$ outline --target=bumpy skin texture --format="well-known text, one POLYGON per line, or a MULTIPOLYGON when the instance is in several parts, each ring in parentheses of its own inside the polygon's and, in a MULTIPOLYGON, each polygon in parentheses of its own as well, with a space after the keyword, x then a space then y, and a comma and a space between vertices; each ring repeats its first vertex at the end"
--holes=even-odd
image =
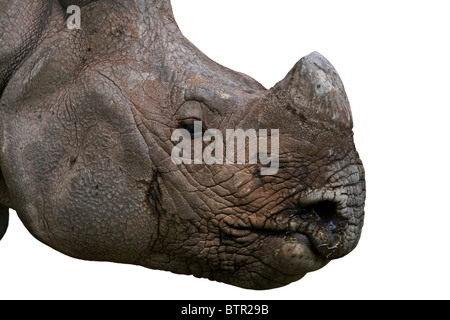
MULTIPOLYGON (((174 20, 169 0, 89 1, 38 0, 28 1, 0 0, 0 81, 1 87, 0 148, 0 205, 15 209, 28 230, 40 241, 66 254, 77 258, 128 263, 211 279, 246 288, 267 289, 286 285, 348 253, 357 245, 363 224, 365 192, 364 170, 353 142, 351 110, 341 81, 333 66, 317 52, 300 60, 287 76, 269 91, 249 77, 226 68, 210 60, 182 35, 174 20), (280 165, 278 173, 272 176, 261 176, 260 165, 175 165, 170 157, 174 144, 170 138, 173 131, 194 119, 201 120, 206 128, 231 129, 280 129, 280 165), (69 30, 66 26, 66 6, 72 4, 82 6, 82 30, 69 30)), ((0 231, 7 226, 7 209, 0 211, 0 231)))

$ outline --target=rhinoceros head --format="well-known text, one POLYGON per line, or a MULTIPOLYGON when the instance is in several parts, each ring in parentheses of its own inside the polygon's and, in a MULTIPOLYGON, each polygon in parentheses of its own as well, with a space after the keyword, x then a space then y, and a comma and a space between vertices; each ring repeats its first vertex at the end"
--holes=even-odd
MULTIPOLYGON (((269 90, 250 77, 226 68, 209 59, 182 35, 175 21, 169 0, 91 1, 18 1, 0 0, 0 83, 1 97, 0 138, 1 154, 0 204, 15 209, 29 231, 42 242, 70 256, 90 260, 101 260, 133 264, 206 278, 246 288, 265 289, 286 285, 348 253, 357 245, 363 224, 365 192, 364 170, 353 142, 351 109, 342 83, 334 67, 320 53, 313 53, 301 59, 282 81, 269 90), (67 28, 67 5, 81 6, 81 29, 67 28), (230 138, 235 142, 236 158, 230 158, 230 138)), ((5 227, 7 214, 4 209, 0 214, 5 227)))

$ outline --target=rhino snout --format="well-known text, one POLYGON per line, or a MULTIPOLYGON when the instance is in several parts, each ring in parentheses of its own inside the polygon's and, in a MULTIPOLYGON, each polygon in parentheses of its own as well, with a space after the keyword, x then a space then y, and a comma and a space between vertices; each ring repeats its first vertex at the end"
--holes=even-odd
MULTIPOLYGON (((306 205, 300 202, 296 208, 287 210, 290 212, 288 227, 289 232, 304 234, 310 242, 314 251, 328 259, 336 259, 346 255, 355 248, 359 240, 363 223, 364 210, 360 200, 361 196, 350 196, 353 202, 359 203, 359 205, 351 205, 347 202, 349 197, 343 189, 336 191, 325 191, 324 194, 328 193, 332 196, 321 196, 322 200, 306 205)), ((362 182, 360 186, 356 186, 362 193, 362 182)))
POLYGON ((293 238, 298 240, 299 245, 308 247, 316 256, 329 260, 341 258, 351 252, 357 246, 363 225, 364 213, 364 200, 365 188, 363 180, 347 189, 343 188, 336 190, 316 190, 300 198, 295 205, 289 206, 267 219, 262 218, 250 220, 247 225, 241 222, 237 223, 235 219, 229 219, 229 223, 222 224, 222 229, 228 234, 237 238, 244 238, 253 233, 262 234, 283 238, 288 242, 292 242, 293 238))

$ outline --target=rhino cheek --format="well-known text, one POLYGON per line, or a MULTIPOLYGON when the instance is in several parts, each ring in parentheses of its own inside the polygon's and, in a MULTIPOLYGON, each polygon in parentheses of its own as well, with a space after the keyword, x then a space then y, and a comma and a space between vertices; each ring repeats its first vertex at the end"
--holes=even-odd
POLYGON ((14 207, 30 231, 35 237, 54 248, 69 255, 85 259, 130 262, 151 244, 157 223, 152 213, 153 208, 147 197, 153 180, 152 163, 148 155, 148 147, 137 129, 128 104, 114 85, 95 73, 79 79, 86 84, 85 89, 70 91, 63 101, 57 101, 52 105, 36 105, 34 100, 15 102, 5 99, 6 105, 23 105, 28 107, 17 112, 5 113, 3 119, 6 130, 15 137, 14 143, 4 143, 8 157, 3 158, 8 169, 5 173, 9 184, 15 191, 14 207), (38 116, 29 110, 43 110, 38 116), (28 127, 26 134, 20 131, 28 127))

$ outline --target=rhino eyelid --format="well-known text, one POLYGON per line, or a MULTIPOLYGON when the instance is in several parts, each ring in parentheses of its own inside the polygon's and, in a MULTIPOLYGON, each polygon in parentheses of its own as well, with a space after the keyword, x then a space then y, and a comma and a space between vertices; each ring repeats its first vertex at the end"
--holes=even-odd
MULTIPOLYGON (((202 120, 192 117, 193 118, 188 118, 180 120, 179 123, 179 128, 187 130, 191 134, 191 138, 194 138, 195 134, 194 125, 196 121, 200 121, 201 122, 202 120)), ((202 122, 202 135, 206 130, 204 125, 202 122)))

